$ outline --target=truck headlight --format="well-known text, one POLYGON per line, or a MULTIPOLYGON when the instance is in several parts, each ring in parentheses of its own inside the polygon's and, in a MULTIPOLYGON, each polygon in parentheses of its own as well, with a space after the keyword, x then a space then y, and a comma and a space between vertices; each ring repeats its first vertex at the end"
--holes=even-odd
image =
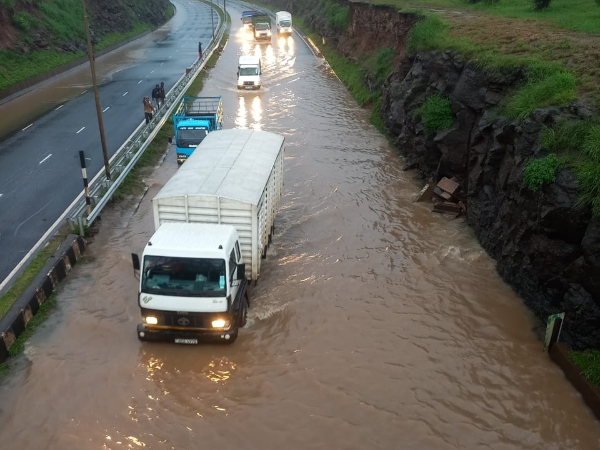
POLYGON ((155 325, 158 323, 158 319, 156 317, 152 316, 148 316, 146 317, 145 318, 145 322, 148 324, 155 325))
POLYGON ((212 327, 215 328, 224 328, 228 326, 228 321, 227 321, 223 319, 212 320, 212 327))
POLYGON ((271 31, 268 31, 267 34, 267 36, 271 36, 271 31))

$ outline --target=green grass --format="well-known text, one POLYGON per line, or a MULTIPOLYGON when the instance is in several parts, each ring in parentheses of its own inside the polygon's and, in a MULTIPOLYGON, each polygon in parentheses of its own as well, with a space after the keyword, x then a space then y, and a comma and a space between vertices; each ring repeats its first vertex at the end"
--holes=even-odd
POLYGON ((588 350, 586 351, 573 351, 569 354, 571 359, 580 369, 585 378, 600 388, 600 350, 588 350))
POLYGON ((0 299, 0 317, 6 313, 18 298, 30 284, 52 255, 61 245, 68 234, 68 227, 63 227, 35 257, 20 276, 15 281, 13 285, 0 299))
POLYGON ((435 94, 427 98, 421 107, 417 110, 417 114, 421 114, 423 125, 427 131, 439 131, 449 129, 453 124, 453 119, 450 100, 437 94, 435 94))
POLYGON ((576 158, 580 155, 587 137, 593 124, 592 121, 566 120, 560 122, 553 127, 547 127, 542 131, 541 140, 541 149, 549 153, 555 153, 568 156, 572 159, 576 158))
POLYGON ((524 184, 529 187, 532 191, 537 192, 546 184, 554 182, 557 174, 560 169, 562 169, 565 163, 564 159, 560 158, 556 154, 552 153, 543 158, 536 159, 529 163, 524 172, 524 184))
POLYGON ((373 0, 373 4, 380 4, 391 5, 403 10, 409 10, 419 5, 443 7, 455 10, 467 10, 483 12, 487 14, 521 19, 538 20, 555 24, 563 28, 590 33, 600 33, 600 7, 591 0, 554 0, 546 10, 539 12, 533 11, 533 2, 526 0, 502 0, 493 4, 483 2, 471 5, 461 0, 419 0, 415 1, 405 0, 373 0))

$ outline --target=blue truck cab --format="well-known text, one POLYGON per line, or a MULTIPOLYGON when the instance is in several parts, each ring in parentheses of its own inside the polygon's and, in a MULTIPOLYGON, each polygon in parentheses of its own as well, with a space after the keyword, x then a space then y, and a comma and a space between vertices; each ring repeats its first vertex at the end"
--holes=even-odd
POLYGON ((210 132, 222 129, 223 113, 222 101, 221 96, 216 97, 184 97, 180 106, 173 117, 174 131, 177 159, 178 164, 182 164, 210 132))

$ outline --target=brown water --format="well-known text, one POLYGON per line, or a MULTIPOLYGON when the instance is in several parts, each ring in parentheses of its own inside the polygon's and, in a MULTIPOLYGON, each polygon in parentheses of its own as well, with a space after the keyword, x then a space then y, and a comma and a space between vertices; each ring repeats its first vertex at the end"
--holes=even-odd
POLYGON ((139 343, 134 332, 139 314, 129 252, 141 252, 152 231, 150 199, 176 169, 172 149, 153 177, 151 188, 138 210, 125 203, 103 214, 101 229, 81 263, 60 290, 57 310, 29 343, 26 353, 0 391, 0 440, 2 449, 210 449, 291 449, 599 449, 600 427, 558 368, 551 363, 531 329, 537 324, 520 300, 498 277, 490 260, 462 221, 432 215, 428 205, 410 203, 420 186, 410 175, 401 171, 402 161, 368 122, 369 113, 358 108, 334 75, 296 38, 262 46, 265 90, 259 93, 238 92, 234 87, 237 55, 257 50, 235 33, 205 85, 204 95, 223 94, 227 127, 253 127, 286 135, 285 193, 276 223, 276 235, 257 286, 251 290, 250 323, 233 346, 183 346, 139 343))

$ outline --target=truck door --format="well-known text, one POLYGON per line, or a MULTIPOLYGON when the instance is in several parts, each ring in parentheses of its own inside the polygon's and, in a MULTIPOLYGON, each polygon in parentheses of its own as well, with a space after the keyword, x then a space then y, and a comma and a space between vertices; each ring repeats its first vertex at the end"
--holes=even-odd
POLYGON ((237 279, 237 263, 239 262, 234 248, 233 247, 230 254, 229 263, 229 283, 231 287, 231 300, 232 304, 236 300, 238 293, 240 283, 237 279))

